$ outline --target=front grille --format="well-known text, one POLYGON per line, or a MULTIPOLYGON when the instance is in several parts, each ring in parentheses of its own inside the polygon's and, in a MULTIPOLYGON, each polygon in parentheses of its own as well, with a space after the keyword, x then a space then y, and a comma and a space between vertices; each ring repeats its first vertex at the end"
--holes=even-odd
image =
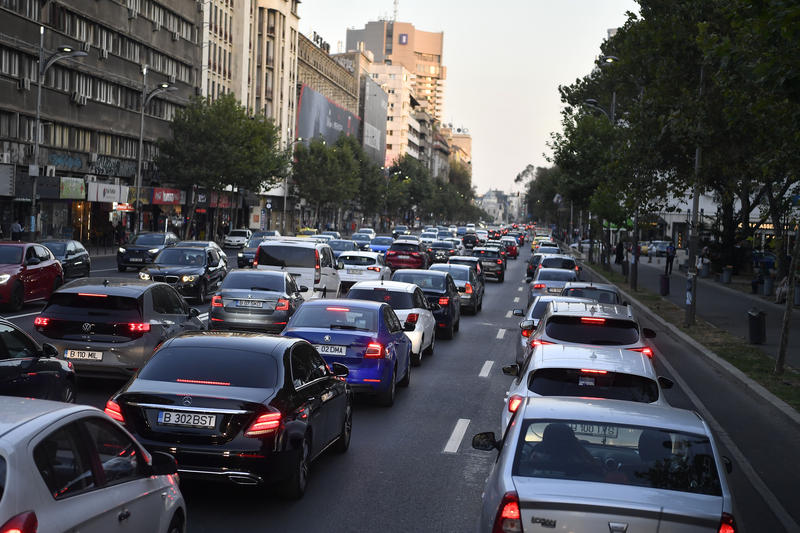
POLYGON ((169 284, 174 284, 178 282, 179 278, 178 276, 153 275, 151 279, 155 282, 165 282, 169 284))
POLYGON ((153 281, 158 282, 165 282, 165 276, 161 275, 153 275, 152 277, 153 281))
POLYGON ((179 277, 177 276, 166 276, 166 283, 173 284, 177 283, 179 279, 179 277))

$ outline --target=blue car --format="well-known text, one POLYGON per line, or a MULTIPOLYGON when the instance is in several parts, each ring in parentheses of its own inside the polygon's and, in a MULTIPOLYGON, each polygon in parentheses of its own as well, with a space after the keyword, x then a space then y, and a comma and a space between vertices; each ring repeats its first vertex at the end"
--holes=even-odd
POLYGON ((402 323, 389 305, 383 302, 341 299, 337 300, 313 300, 305 302, 290 319, 281 335, 305 339, 311 343, 328 364, 339 363, 346 365, 349 370, 347 381, 354 392, 375 395, 379 403, 390 407, 394 402, 397 384, 404 387, 410 383, 411 343, 403 331, 412 331, 416 325, 402 323))
POLYGON ((385 254, 389 247, 393 244, 394 240, 391 236, 377 236, 371 240, 370 245, 370 250, 378 253, 385 254))

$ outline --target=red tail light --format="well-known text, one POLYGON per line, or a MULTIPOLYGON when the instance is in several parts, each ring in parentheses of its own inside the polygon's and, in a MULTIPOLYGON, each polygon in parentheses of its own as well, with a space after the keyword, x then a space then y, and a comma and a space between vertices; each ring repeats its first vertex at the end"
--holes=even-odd
POLYGON ((191 379, 177 378, 176 382, 180 383, 197 384, 207 385, 222 386, 229 386, 232 384, 229 382, 216 381, 204 380, 199 380, 191 379))
POLYGON ((546 284, 542 283, 537 283, 533 285, 534 290, 535 289, 542 289, 546 288, 546 284))
POLYGON ((439 298, 438 302, 440 306, 445 306, 449 305, 449 301, 450 301, 449 297, 442 297, 440 298, 439 298))
POLYGON ((499 260, 496 260, 496 262, 498 265, 502 265, 503 263, 501 259, 497 259, 499 260))
POLYGON ((258 416, 254 422, 247 429, 244 434, 247 437, 259 437, 276 430, 280 425, 282 417, 281 413, 277 412, 270 412, 258 416))
POLYGON ((384 347, 379 343, 370 343, 367 347, 365 353, 364 358, 382 358, 384 355, 384 347))
POLYGON ((532 347, 548 345, 554 345, 555 343, 537 338, 532 340, 531 341, 531 345, 532 347))
POLYGON ((214 307, 223 307, 222 297, 219 295, 214 295, 212 298, 211 306, 214 307))
POLYGON ((532 329, 522 329, 521 332, 522 336, 525 337, 530 337, 533 331, 532 329))
POLYGON ((734 517, 727 513, 723 513, 721 519, 720 525, 717 533, 736 533, 736 529, 734 517))
POLYGON ((11 518, 0 527, 0 533, 36 533, 38 529, 38 521, 36 515, 32 510, 27 512, 21 513, 11 518))
POLYGON ((321 268, 320 261, 319 250, 315 249, 315 266, 314 283, 319 283, 321 279, 321 268))
POLYGON ((388 256, 392 256, 397 254, 397 252, 395 251, 390 250, 386 252, 387 257, 388 256))
POLYGON ((604 324, 606 320, 605 318, 591 317, 581 317, 581 321, 582 323, 593 324, 604 324))
POLYGON ((601 374, 607 374, 607 371, 603 370, 587 369, 582 369, 584 368, 580 369, 580 372, 584 373, 601 374))
POLYGON ((455 252, 455 250, 454 249, 450 249, 449 252, 449 253, 454 254, 455 252))
POLYGON ((632 351, 636 351, 645 354, 647 357, 652 359, 654 355, 654 353, 650 347, 642 347, 640 348, 633 348, 629 349, 632 351))
POLYGON ((465 294, 471 294, 473 293, 473 289, 471 284, 470 283, 466 283, 465 288, 465 294))
POLYGON ((149 332, 151 328, 149 323, 128 323, 128 328, 130 332, 149 332))
POLYGON ((515 491, 510 491, 505 493, 499 506, 493 528, 492 533, 503 533, 522 532, 522 527, 518 496, 515 491))
POLYGON ((518 395, 514 395, 509 398, 508 405, 508 411, 513 414, 519 407, 523 401, 523 397, 518 395))
POLYGON ((108 400, 105 407, 104 412, 109 416, 116 421, 124 424, 125 422, 124 418, 121 412, 120 406, 116 402, 112 400, 108 400))
POLYGON ((380 272, 381 271, 380 267, 374 266, 369 266, 368 265, 367 270, 376 272, 380 272))
POLYGON ((106 298, 109 296, 105 294, 91 293, 78 293, 78 296, 87 297, 95 297, 106 298))
POLYGON ((276 311, 288 311, 289 309, 289 303, 288 299, 280 298, 279 298, 277 302, 277 304, 275 308, 276 311))
POLYGON ((260 248, 257 248, 253 260, 253 266, 254 268, 258 266, 258 258, 260 250, 260 248))
POLYGON ((328 311, 345 312, 349 312, 349 308, 341 307, 326 307, 327 312, 328 311))
POLYGON ((574 269, 576 270, 574 271, 579 271, 579 266, 576 265, 574 269))
POLYGON ((39 326, 46 327, 49 323, 50 319, 45 317, 37 316, 34 320, 34 326, 39 326))
POLYGON ((419 314, 415 313, 411 313, 407 316, 406 321, 406 323, 416 324, 418 320, 419 316, 419 314))

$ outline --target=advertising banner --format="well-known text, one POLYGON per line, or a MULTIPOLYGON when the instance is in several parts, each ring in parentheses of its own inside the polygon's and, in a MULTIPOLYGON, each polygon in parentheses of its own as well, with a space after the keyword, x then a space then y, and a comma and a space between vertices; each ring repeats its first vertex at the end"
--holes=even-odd
POLYGON ((210 192, 210 200, 209 207, 229 208, 231 205, 231 199, 229 194, 220 194, 216 192, 210 192))
POLYGON ((181 205, 181 191, 176 189, 158 188, 156 186, 153 190, 152 204, 159 205, 181 205))
POLYGON ((123 187, 115 184, 94 182, 88 183, 87 200, 93 202, 105 202, 110 203, 123 201, 127 201, 127 187, 123 187), (124 188, 124 196, 122 193, 124 188))
POLYGON ((379 84, 364 75, 360 89, 361 95, 361 103, 363 107, 359 110, 362 114, 363 127, 362 136, 362 144, 366 154, 377 164, 383 165, 385 160, 388 100, 388 96, 379 84))
POLYGON ((360 125, 360 119, 348 111, 331 102, 323 95, 303 85, 301 89, 299 104, 297 115, 296 136, 305 140, 321 137, 329 144, 334 144, 340 135, 358 136, 360 125))

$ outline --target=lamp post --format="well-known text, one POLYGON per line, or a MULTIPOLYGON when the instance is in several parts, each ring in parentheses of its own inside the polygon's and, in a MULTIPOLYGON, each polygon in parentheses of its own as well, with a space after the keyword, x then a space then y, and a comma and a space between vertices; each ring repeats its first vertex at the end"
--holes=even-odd
POLYGON ((51 55, 45 60, 44 55, 44 26, 40 26, 40 36, 38 66, 37 87, 37 96, 35 130, 34 134, 35 138, 33 164, 29 170, 29 175, 32 179, 31 220, 30 226, 31 240, 35 240, 36 236, 36 206, 37 184, 39 174, 40 130, 41 124, 40 120, 41 112, 41 96, 42 82, 44 77, 51 66, 61 59, 83 57, 88 55, 86 52, 74 50, 72 47, 63 45, 57 48, 57 51, 51 55))
MULTIPOLYGON (((687 269, 687 288, 685 318, 685 326, 688 327, 694 325, 696 312, 697 278, 698 273, 696 263, 699 238, 698 216, 699 208, 699 186, 702 152, 702 148, 699 142, 695 145, 694 178, 692 205, 692 215, 690 228, 689 251, 689 255, 687 269)), ((703 92, 704 65, 701 64, 699 77, 698 100, 702 100, 703 92)), ((698 131, 700 128, 700 122, 698 119, 698 131)), ((792 298, 791 294, 786 298, 792 298)))
POLYGON ((148 65, 143 65, 142 70, 143 77, 140 112, 140 128, 138 144, 138 150, 136 180, 136 202, 137 224, 137 231, 141 232, 142 228, 141 197, 141 187, 142 181, 141 170, 143 155, 144 111, 148 103, 157 95, 166 92, 178 90, 177 88, 166 83, 162 83, 148 93, 147 88, 147 79, 148 65))

